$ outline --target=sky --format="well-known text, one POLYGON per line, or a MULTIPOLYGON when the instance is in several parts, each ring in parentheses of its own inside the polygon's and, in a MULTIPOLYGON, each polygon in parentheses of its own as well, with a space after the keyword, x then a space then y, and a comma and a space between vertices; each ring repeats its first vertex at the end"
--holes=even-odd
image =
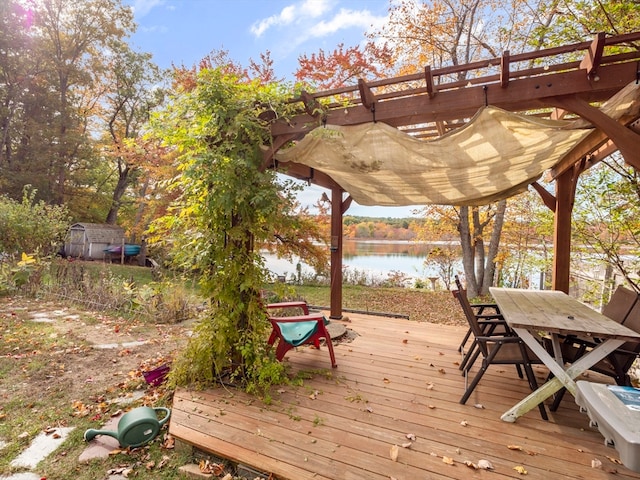
MULTIPOLYGON (((230 59, 246 67, 251 59, 259 61, 261 53, 269 51, 278 77, 293 82, 293 74, 297 68, 299 55, 310 55, 319 51, 332 52, 341 42, 347 47, 359 45, 365 41, 365 32, 378 28, 387 18, 390 0, 123 0, 123 4, 132 6, 138 29, 131 39, 133 49, 153 54, 153 61, 162 68, 169 68, 173 65, 191 67, 212 51, 227 51, 230 59)), ((363 207, 354 203, 345 214, 381 217, 408 217, 416 207, 363 207)), ((307 206, 315 203, 324 190, 312 185, 299 195, 300 201, 307 206)))

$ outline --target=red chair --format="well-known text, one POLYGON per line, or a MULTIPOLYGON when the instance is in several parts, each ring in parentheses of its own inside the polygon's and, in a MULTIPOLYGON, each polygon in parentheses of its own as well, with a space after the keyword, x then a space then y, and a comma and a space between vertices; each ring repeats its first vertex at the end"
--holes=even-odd
POLYGON ((276 352, 276 356, 277 360, 281 361, 289 350, 305 344, 312 344, 319 349, 321 339, 325 340, 331 360, 332 367, 336 369, 337 365, 330 335, 326 328, 326 319, 322 313, 308 313, 308 306, 303 302, 285 302, 267 305, 268 310, 276 309, 291 308, 297 307, 302 309, 305 314, 297 316, 269 316, 269 320, 272 326, 272 331, 268 341, 268 345, 274 345, 277 341, 276 352))

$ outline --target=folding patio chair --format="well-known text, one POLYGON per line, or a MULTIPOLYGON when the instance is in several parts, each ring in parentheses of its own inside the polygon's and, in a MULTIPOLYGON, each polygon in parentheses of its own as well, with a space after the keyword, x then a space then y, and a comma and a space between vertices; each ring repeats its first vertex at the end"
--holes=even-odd
POLYGON ((310 313, 306 302, 295 301, 268 304, 266 309, 280 311, 296 308, 302 310, 303 315, 289 316, 269 316, 269 320, 272 326, 272 330, 267 345, 274 345, 277 341, 276 350, 276 357, 280 362, 289 350, 305 344, 312 344, 320 350, 320 341, 324 338, 330 356, 332 367, 336 369, 337 365, 330 335, 326 327, 327 321, 322 313, 310 313))
MULTIPOLYGON (((475 303, 470 305, 477 316, 482 316, 479 320, 503 319, 500 313, 498 305, 495 303, 475 303), (492 312, 485 313, 485 310, 492 310, 492 312)), ((458 350, 464 357, 464 348, 472 333, 469 327, 458 348, 458 350)), ((458 291, 466 292, 458 275, 454 276, 455 281, 458 291)), ((470 352, 473 348, 473 345, 470 349, 470 352)))
MULTIPOLYGON (((502 334, 487 335, 482 329, 464 293, 457 290, 453 292, 460 302, 476 341, 477 355, 482 355, 482 360, 480 368, 470 384, 469 384, 459 402, 464 405, 490 365, 515 365, 519 378, 523 378, 522 371, 523 368, 532 391, 537 389, 538 385, 531 365, 542 363, 532 351, 528 349, 522 339, 513 332, 509 332, 502 334)), ((541 416, 544 420, 548 419, 547 413, 544 404, 540 402, 539 407, 541 416)), ((475 361, 475 357, 467 367, 465 373, 469 371, 475 361)))
MULTIPOLYGON (((470 304, 466 295, 466 290, 462 289, 462 285, 457 275, 455 277, 456 285, 459 287, 457 291, 464 295, 484 335, 503 334, 510 332, 510 330, 499 310, 496 304, 482 303, 484 304, 470 304), (494 313, 484 314, 485 309, 494 309, 494 313)), ((464 347, 472 334, 472 330, 470 326, 457 350, 462 354, 462 360, 458 368, 465 374, 468 369, 478 357, 479 353, 476 348, 477 343, 474 337, 470 349, 465 353, 464 347)))

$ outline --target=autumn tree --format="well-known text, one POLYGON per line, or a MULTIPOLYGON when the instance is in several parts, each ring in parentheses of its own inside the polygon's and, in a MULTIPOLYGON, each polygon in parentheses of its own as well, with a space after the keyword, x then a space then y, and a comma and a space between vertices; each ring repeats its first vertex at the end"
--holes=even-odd
MULTIPOLYGON (((435 68, 469 63, 484 58, 498 57, 505 49, 522 50, 525 45, 522 40, 516 41, 514 34, 530 23, 530 12, 538 10, 536 5, 523 2, 502 3, 485 0, 427 1, 402 0, 393 4, 390 9, 390 21, 378 31, 371 34, 371 39, 380 38, 386 41, 398 73, 414 73, 428 66, 435 68)), ((467 290, 470 296, 487 293, 494 280, 495 264, 506 205, 506 200, 496 204, 472 207, 468 206, 453 208, 451 213, 444 213, 441 207, 437 210, 446 218, 456 218, 456 229, 459 235, 467 290)), ((464 80, 467 72, 455 73, 455 81, 464 80)))
POLYGON ((496 258, 497 269, 496 274, 497 284, 518 288, 527 288, 529 280, 535 274, 539 275, 547 288, 551 286, 550 277, 553 255, 553 239, 554 219, 553 212, 544 205, 536 192, 528 191, 509 199, 502 231, 501 240, 502 246, 496 258))
POLYGON ((50 134, 51 147, 49 151, 48 177, 53 180, 50 188, 51 200, 58 203, 64 202, 67 196, 68 176, 77 169, 84 168, 87 157, 84 153, 90 141, 91 116, 98 106, 99 93, 94 91, 94 85, 101 85, 100 77, 106 73, 105 51, 109 51, 113 41, 122 39, 134 29, 131 9, 123 8, 117 0, 89 0, 79 3, 63 0, 41 0, 41 7, 34 12, 41 50, 36 52, 41 56, 46 82, 56 95, 56 101, 50 106, 54 111, 50 134))
POLYGON ((42 0, 31 2, 9 0, 1 3, 0 53, 0 102, 4 107, 1 118, 2 148, 0 155, 0 184, 5 192, 14 198, 19 198, 24 184, 31 184, 36 188, 38 197, 50 203, 65 203, 75 218, 98 221, 104 220, 108 207, 101 194, 113 187, 104 168, 102 152, 96 143, 104 127, 100 116, 107 87, 104 81, 111 74, 110 54, 134 29, 132 12, 117 0, 88 0, 80 3, 67 0, 42 0))
POLYGON ((126 43, 119 42, 112 44, 108 72, 103 81, 105 85, 105 92, 102 102, 102 115, 106 131, 104 142, 106 159, 110 160, 115 177, 115 185, 112 190, 110 206, 104 223, 116 224, 119 211, 128 188, 137 180, 145 177, 143 170, 146 165, 147 156, 141 153, 148 152, 145 148, 149 146, 142 138, 152 111, 162 103, 164 96, 159 68, 152 63, 150 54, 133 52, 126 43))
POLYGON ((636 169, 625 164, 618 152, 582 176, 577 188, 573 222, 573 232, 576 253, 583 267, 600 269, 602 265, 607 266, 604 277, 605 282, 610 290, 617 275, 633 288, 640 291, 637 275, 640 265, 638 260, 640 252, 640 176, 636 169))
POLYGON ((305 54, 298 57, 299 66, 294 74, 296 79, 318 90, 327 90, 357 83, 358 79, 378 78, 390 70, 390 53, 385 46, 378 47, 374 42, 368 42, 365 47, 356 46, 352 47, 346 47, 341 43, 331 52, 326 52, 322 49, 309 55, 305 54))

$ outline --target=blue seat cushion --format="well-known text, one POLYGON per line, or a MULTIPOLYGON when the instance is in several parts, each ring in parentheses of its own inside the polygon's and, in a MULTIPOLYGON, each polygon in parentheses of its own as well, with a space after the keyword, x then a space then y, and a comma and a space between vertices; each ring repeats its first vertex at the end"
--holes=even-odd
POLYGON ((317 321, 303 321, 301 322, 277 322, 284 340, 292 345, 297 346, 305 343, 317 331, 318 323, 317 321))

